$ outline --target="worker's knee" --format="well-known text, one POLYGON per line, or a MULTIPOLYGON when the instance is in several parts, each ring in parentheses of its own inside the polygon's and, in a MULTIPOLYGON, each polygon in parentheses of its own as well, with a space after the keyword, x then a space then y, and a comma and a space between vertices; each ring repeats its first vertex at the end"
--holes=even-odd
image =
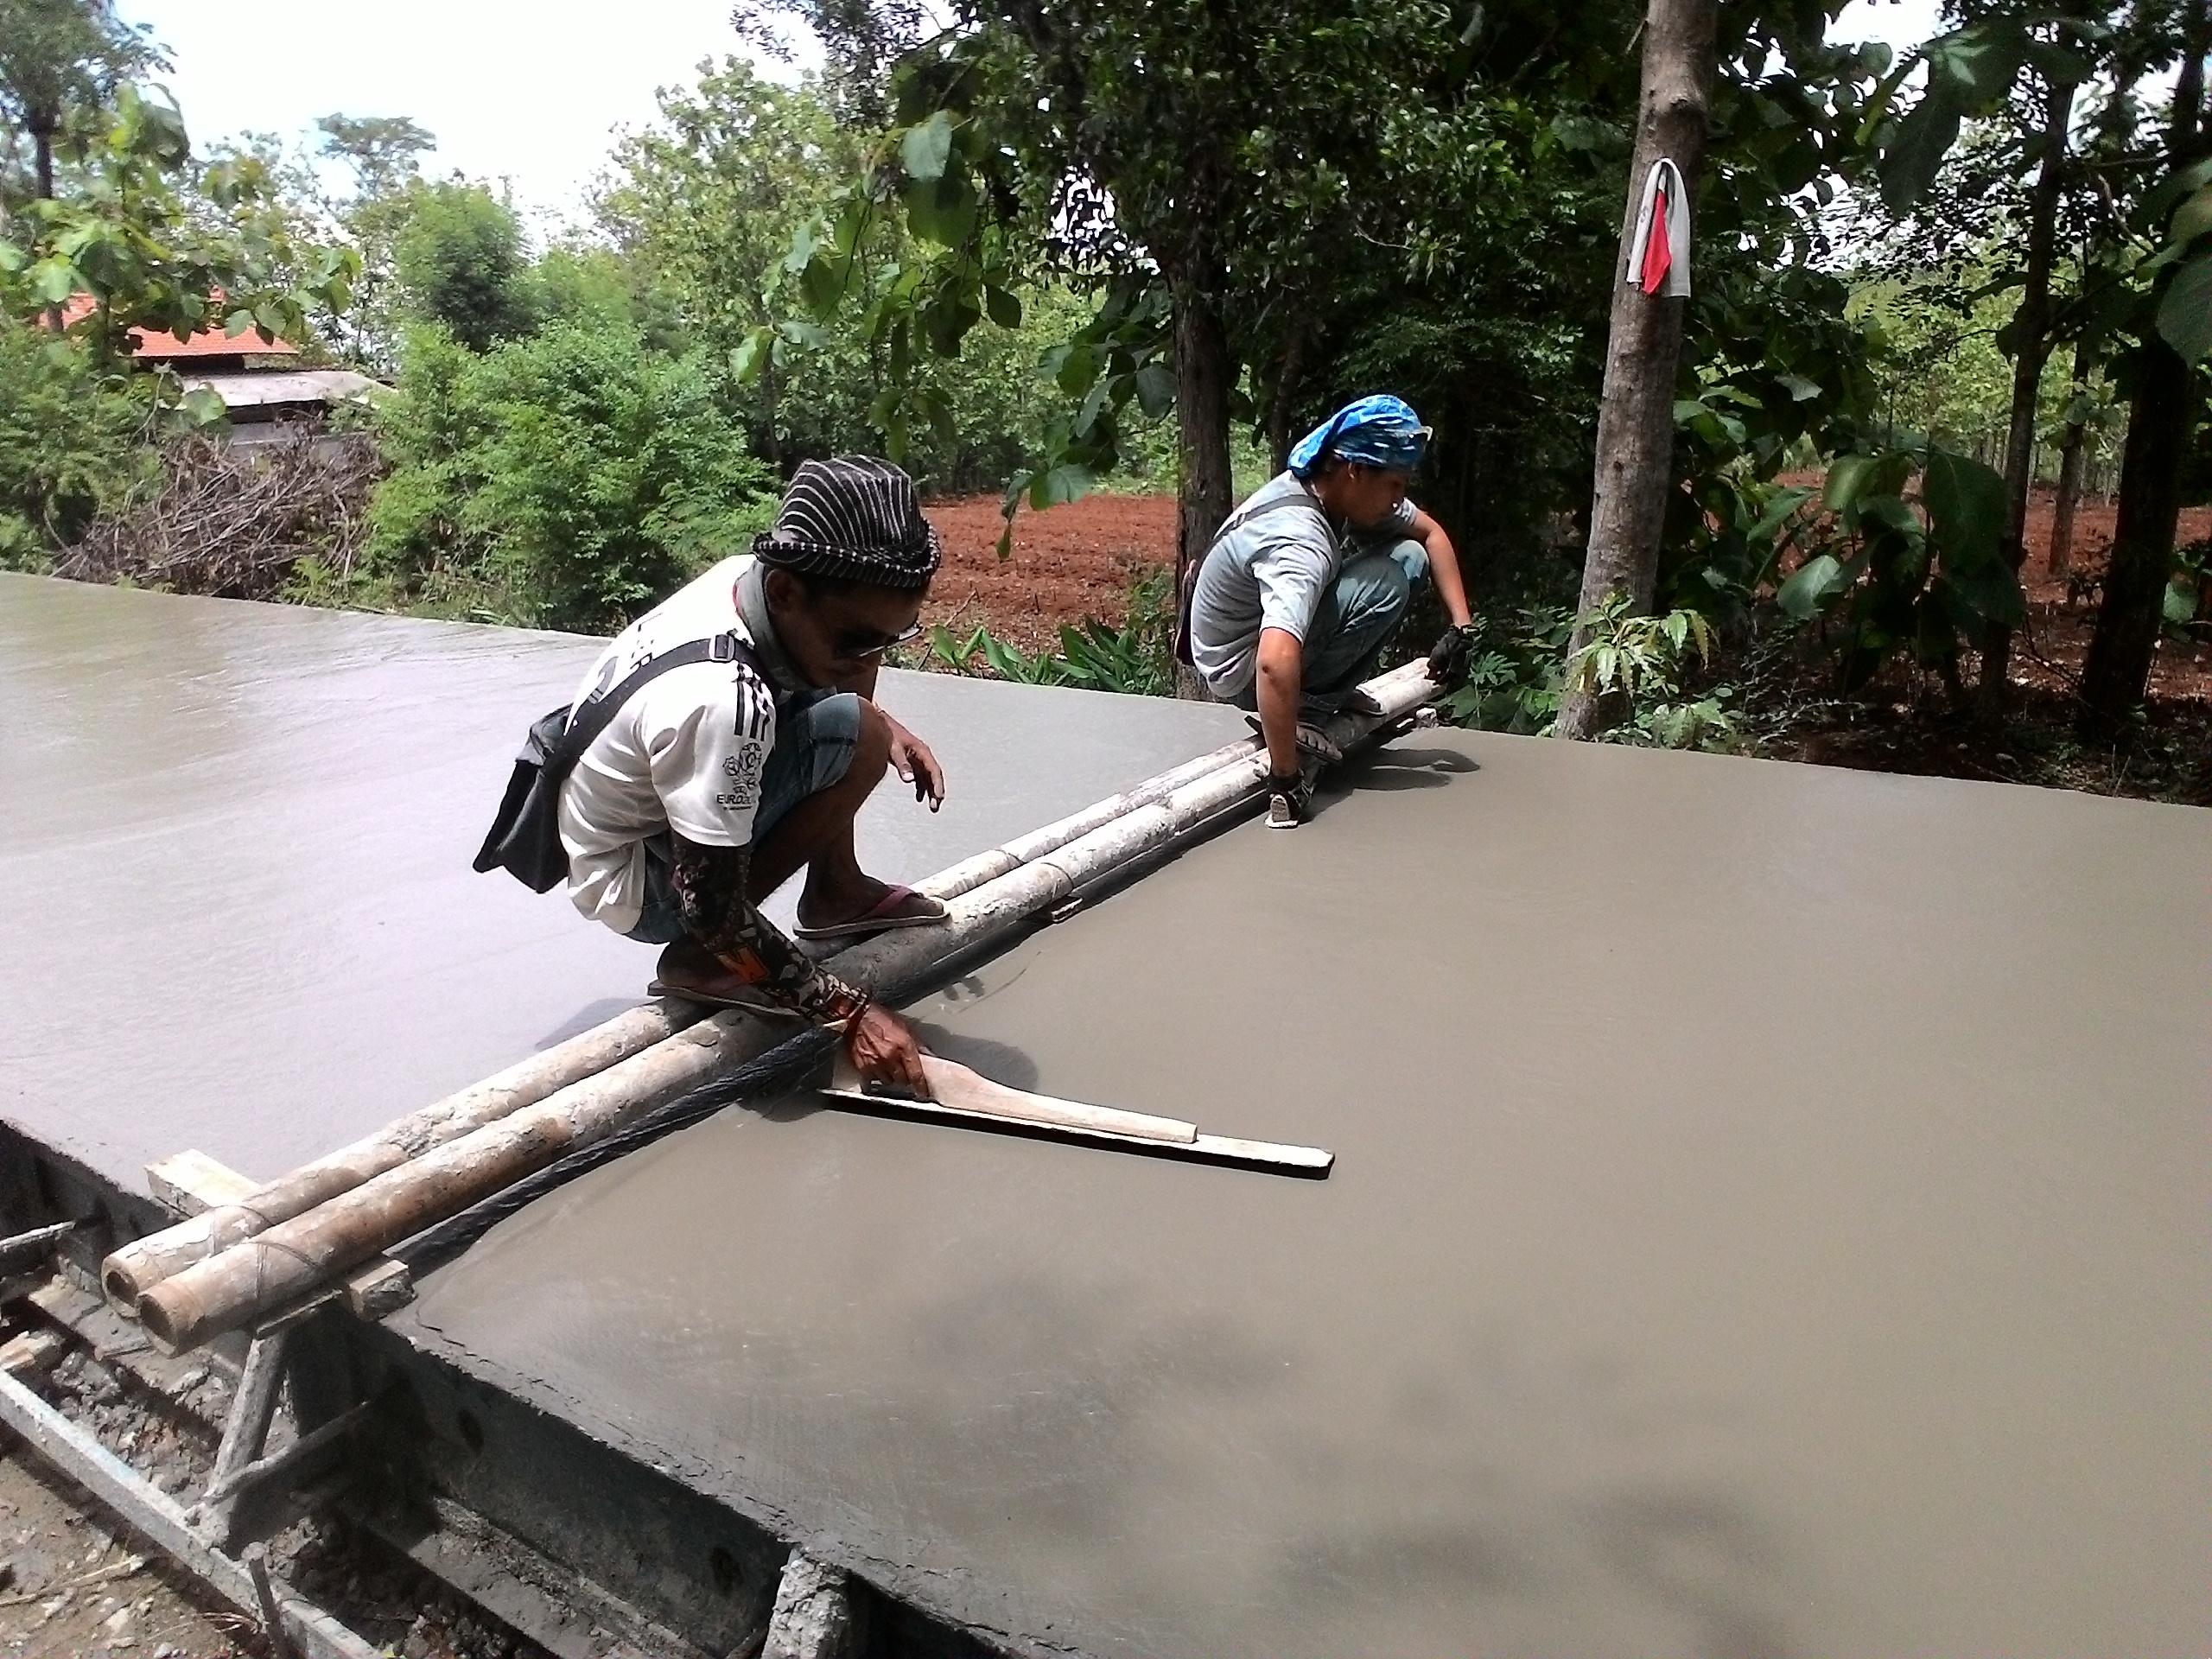
POLYGON ((1428 574, 1429 563, 1427 550, 1421 543, 1406 537, 1388 547, 1386 556, 1403 575, 1409 589, 1417 588, 1428 574))
POLYGON ((846 781, 871 788, 880 780, 888 766, 891 746, 891 727, 882 710, 870 699, 855 697, 858 707, 857 727, 852 756, 846 775, 846 781))

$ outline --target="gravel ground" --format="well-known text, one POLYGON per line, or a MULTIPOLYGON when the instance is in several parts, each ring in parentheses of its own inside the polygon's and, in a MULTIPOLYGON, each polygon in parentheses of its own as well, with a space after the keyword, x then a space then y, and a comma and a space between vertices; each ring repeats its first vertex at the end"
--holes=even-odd
MULTIPOLYGON (((92 1498, 0 1430, 0 1655, 8 1659, 225 1659, 267 1654, 256 1625, 140 1541, 92 1498)), ((399 1553, 334 1513, 314 1516, 267 1540, 271 1569, 371 1643, 403 1659, 550 1659, 545 1651, 454 1593, 399 1553)), ((189 1497, 205 1484, 227 1404, 228 1380, 206 1366, 187 1370, 164 1394, 74 1344, 57 1362, 22 1379, 162 1490, 189 1497)), ((8 1305, 0 1338, 18 1330, 55 1328, 21 1301, 8 1305)))

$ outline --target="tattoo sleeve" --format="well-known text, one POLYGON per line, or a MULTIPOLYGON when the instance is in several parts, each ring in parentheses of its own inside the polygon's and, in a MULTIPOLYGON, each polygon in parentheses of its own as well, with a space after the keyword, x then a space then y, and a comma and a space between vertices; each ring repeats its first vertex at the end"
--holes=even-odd
POLYGON ((852 1018, 866 1005, 866 995, 820 968, 762 915, 748 896, 750 849, 702 846, 671 831, 674 855, 671 878, 687 933, 747 983, 816 1024, 829 1025, 852 1018))

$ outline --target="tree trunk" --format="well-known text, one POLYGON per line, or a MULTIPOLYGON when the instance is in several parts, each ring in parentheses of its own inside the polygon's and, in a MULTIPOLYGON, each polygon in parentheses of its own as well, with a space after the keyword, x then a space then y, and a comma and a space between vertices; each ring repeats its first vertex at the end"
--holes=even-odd
MULTIPOLYGON (((2144 699, 2160 626, 2162 593, 2170 578, 2179 510, 2181 472, 2195 416, 2195 372, 2146 321, 2174 276, 2170 268, 2145 301, 2144 340, 2123 455, 2115 531, 2095 627, 2084 666, 2078 728, 2092 741, 2116 738, 2144 699)), ((2194 0, 2182 21, 2183 58, 2172 105, 2168 145, 2170 166, 2176 171, 2190 164, 2203 149, 2199 115, 2205 92, 2203 60, 2212 3, 2194 0)))
MULTIPOLYGON (((2082 493, 2087 448, 2087 429, 2085 422, 2069 421, 2063 430, 2052 530, 2047 554, 2047 575, 2053 579, 2067 576, 2071 571, 2071 545, 2075 518, 2082 493)), ((2087 332, 2076 343, 2069 390, 2069 404, 2086 397, 2094 367, 2094 354, 2087 332)))
MULTIPOLYGON (((1179 486, 1176 591, 1179 594, 1186 569, 1204 553, 1233 507, 1230 438, 1230 401, 1233 366, 1228 340, 1212 297, 1194 284, 1178 284, 1174 302, 1176 405, 1179 431, 1179 486)), ((1178 696, 1201 697, 1205 694, 1195 677, 1178 665, 1178 696)))
POLYGON ((1276 475, 1286 470, 1294 439, 1293 427, 1296 396, 1302 376, 1306 338, 1302 330, 1294 331, 1282 353, 1271 396, 1267 420, 1272 470, 1276 475))
POLYGON ((2171 575, 2179 508, 2181 468, 2193 422, 2192 369, 2153 331, 2145 340, 2122 462, 2117 522, 2099 611, 2083 672, 2080 724, 2084 738, 2107 741, 2119 734, 2144 698, 2159 631, 2163 593, 2171 575))
MULTIPOLYGON (((2005 459, 2006 513, 2001 550, 2016 574, 2024 563, 2024 529, 2032 483, 2042 377, 2049 356, 2050 287, 2058 206, 2074 95, 2073 86, 2047 84, 2047 108, 2038 178, 2032 195, 2023 294, 2009 328, 2014 338, 2014 369, 2005 459)), ((2007 622, 1989 625, 1982 655, 1980 694, 1985 714, 2002 715, 2007 699, 2012 628, 2007 622)))
POLYGON ((54 195, 53 154, 53 133, 50 128, 41 126, 33 130, 37 196, 41 200, 53 200, 54 195))
MULTIPOLYGON (((1611 309, 1608 353, 1598 424, 1593 507, 1578 613, 1586 618, 1612 594, 1625 593, 1637 612, 1648 612, 1654 600, 1667 493, 1672 480, 1673 408, 1686 300, 1644 293, 1629 266, 1644 181, 1656 160, 1672 158, 1690 193, 1692 209, 1707 143, 1711 90, 1714 76, 1717 0, 1650 0, 1643 26, 1640 109, 1611 309)), ((1588 738, 1621 717, 1605 700, 1578 692, 1565 699, 1555 730, 1562 737, 1588 738)), ((1584 643, 1587 628, 1579 621, 1569 651, 1584 643)))

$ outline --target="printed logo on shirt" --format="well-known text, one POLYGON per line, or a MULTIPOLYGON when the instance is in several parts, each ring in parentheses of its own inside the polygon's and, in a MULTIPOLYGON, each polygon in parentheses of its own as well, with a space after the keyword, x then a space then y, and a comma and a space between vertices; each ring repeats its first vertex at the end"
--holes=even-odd
POLYGON ((726 757, 722 766, 729 786, 715 795, 715 804, 726 811, 745 810, 758 808, 766 749, 766 744, 747 741, 737 753, 726 757))

